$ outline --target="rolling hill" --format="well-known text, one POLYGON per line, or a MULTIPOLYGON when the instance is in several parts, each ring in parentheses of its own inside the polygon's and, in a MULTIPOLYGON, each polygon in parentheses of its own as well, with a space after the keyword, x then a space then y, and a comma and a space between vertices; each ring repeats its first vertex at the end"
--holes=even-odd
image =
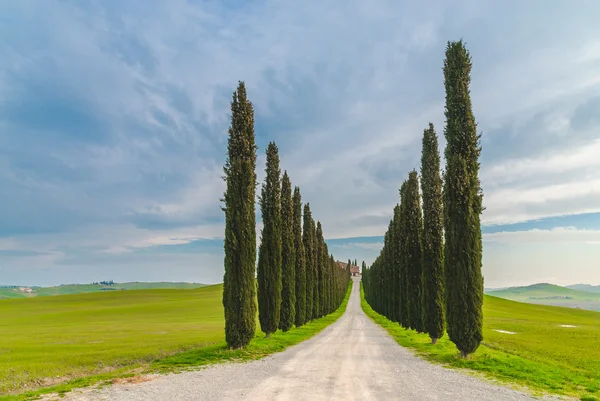
POLYGON ((74 294, 112 291, 133 290, 156 289, 189 289, 198 288, 206 286, 206 284, 181 282, 127 282, 123 283, 115 283, 111 286, 100 284, 68 284, 50 287, 46 287, 8 286, 0 286, 0 300, 4 299, 21 298, 29 298, 41 296, 48 296, 74 294))
POLYGON ((507 289, 486 291, 486 293, 493 296, 510 300, 535 304, 539 304, 583 309, 595 311, 600 311, 600 293, 588 292, 560 286, 544 283, 539 283, 528 286, 520 287, 512 287, 507 289))
POLYGON ((573 285, 566 286, 566 288, 581 291, 597 293, 600 293, 600 285, 596 286, 595 286, 588 284, 577 284, 573 285))

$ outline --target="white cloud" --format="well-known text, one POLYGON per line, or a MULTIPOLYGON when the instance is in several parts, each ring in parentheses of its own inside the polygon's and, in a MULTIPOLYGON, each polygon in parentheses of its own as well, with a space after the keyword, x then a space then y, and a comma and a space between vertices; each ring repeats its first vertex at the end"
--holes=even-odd
POLYGON ((489 182, 494 189, 484 196, 484 203, 487 209, 484 213, 482 220, 484 224, 503 224, 554 216, 596 212, 600 212, 600 160, 597 156, 600 152, 600 139, 573 149, 563 149, 531 158, 510 159, 482 170, 482 181, 484 185, 489 182))
POLYGON ((350 243, 338 244, 332 245, 332 247, 344 249, 353 249, 358 248, 362 249, 378 251, 382 249, 383 245, 383 243, 377 243, 379 242, 374 243, 354 242, 348 242, 350 243))
MULTIPOLYGON (((474 1, 451 4, 436 0, 419 5, 386 1, 344 3, 343 8, 320 2, 297 3, 255 2, 233 10, 218 2, 198 4, 180 0, 134 9, 124 2, 115 9, 102 2, 90 8, 79 3, 32 7, 15 3, 10 10, 45 34, 35 41, 7 32, 3 37, 16 37, 0 53, 7 62, 0 70, 0 97, 8 99, 20 88, 10 73, 55 83, 57 92, 88 103, 95 116, 106 123, 106 141, 77 143, 61 140, 37 154, 22 146, 26 160, 50 157, 66 170, 85 173, 85 178, 71 181, 58 174, 41 178, 0 155, 0 183, 9 182, 22 192, 8 191, 14 205, 25 204, 24 199, 40 198, 36 211, 55 204, 72 223, 60 233, 20 236, 0 242, 0 248, 53 250, 62 247, 96 247, 110 253, 223 236, 223 225, 199 223, 203 218, 221 216, 219 201, 224 189, 220 167, 224 159, 230 95, 239 79, 245 80, 256 111, 259 142, 274 138, 280 146, 282 169, 287 169, 294 185, 300 185, 304 202, 310 202, 314 218, 323 222, 326 239, 382 235, 398 198, 398 189, 410 169, 419 167, 421 132, 431 120, 443 136, 443 53, 446 41, 465 37, 474 60, 472 92, 476 118, 484 134, 509 121, 516 129, 508 134, 523 139, 531 134, 522 128, 532 115, 542 112, 538 129, 558 139, 562 149, 549 151, 541 140, 525 157, 514 155, 508 146, 493 164, 482 165, 486 224, 508 223, 556 215, 600 211, 599 141, 570 142, 572 111, 598 93, 599 34, 596 22, 584 11, 569 7, 543 10, 516 2, 507 7, 474 1), (138 215, 183 227, 165 230, 143 229, 126 222, 138 215), (580 29, 573 30, 560 13, 577 16, 580 29)), ((18 138, 3 125, 0 130, 0 146, 10 152, 18 138)), ((264 150, 259 150, 259 180, 263 178, 264 150)))
POLYGON ((600 230, 592 230, 578 229, 574 227, 557 227, 547 230, 535 229, 524 231, 488 233, 483 235, 483 241, 506 243, 516 243, 521 244, 534 242, 551 244, 552 243, 572 243, 572 242, 589 244, 600 243, 600 230))

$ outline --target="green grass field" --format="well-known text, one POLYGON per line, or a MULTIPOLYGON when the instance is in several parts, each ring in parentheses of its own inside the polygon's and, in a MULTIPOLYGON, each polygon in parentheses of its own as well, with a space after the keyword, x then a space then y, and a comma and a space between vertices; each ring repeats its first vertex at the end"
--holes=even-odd
POLYGON ((582 310, 520 303, 489 296, 484 297, 484 342, 477 351, 466 360, 459 358, 457 349, 445 336, 435 346, 431 344, 427 335, 404 329, 373 311, 363 298, 362 303, 363 310, 377 323, 384 327, 401 345, 411 348, 426 359, 453 367, 470 369, 494 379, 527 387, 535 392, 545 392, 582 397, 592 400, 600 395, 600 313, 582 310))
POLYGON ((577 290, 550 284, 541 283, 523 287, 515 287, 506 289, 486 292, 492 296, 522 302, 546 305, 585 309, 587 310, 600 311, 600 293, 577 290))
POLYGON ((200 288, 206 286, 205 284, 196 283, 174 282, 128 282, 124 283, 117 283, 113 286, 108 286, 96 284, 71 284, 49 287, 30 287, 34 292, 23 292, 16 288, 0 288, 0 300, 14 298, 28 298, 40 296, 66 295, 71 294, 128 290, 157 289, 187 289, 200 288))
POLYGON ((267 341, 257 325, 257 336, 247 348, 236 351, 228 350, 224 341, 224 324, 222 304, 222 284, 191 290, 152 290, 124 291, 6 300, 0 300, 0 399, 20 400, 46 392, 60 392, 137 372, 170 371, 225 360, 241 360, 256 359, 284 349, 314 335, 341 316, 349 297, 336 312, 286 333, 276 332, 267 341), (9 393, 22 395, 10 397, 1 396, 9 393))

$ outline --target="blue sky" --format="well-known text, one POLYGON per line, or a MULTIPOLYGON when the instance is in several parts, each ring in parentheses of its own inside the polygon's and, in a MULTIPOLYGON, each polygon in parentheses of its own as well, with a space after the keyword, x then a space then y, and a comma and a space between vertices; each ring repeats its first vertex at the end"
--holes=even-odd
POLYGON ((403 179, 412 168, 418 168, 422 130, 432 121, 443 145, 443 58, 446 41, 464 38, 473 58, 471 98, 482 139, 481 176, 486 209, 483 215, 485 284, 489 287, 539 282, 600 284, 600 24, 600 5, 595 1, 579 1, 576 6, 564 1, 410 1, 285 2, 281 1, 22 1, 0 3, 0 276, 0 283, 48 285, 71 282, 153 280, 221 282, 223 219, 219 199, 225 187, 220 177, 225 157, 230 98, 238 80, 244 80, 255 107, 260 181, 264 176, 264 150, 269 140, 278 142, 282 163, 322 224, 332 252, 339 259, 373 260, 377 254, 403 179))

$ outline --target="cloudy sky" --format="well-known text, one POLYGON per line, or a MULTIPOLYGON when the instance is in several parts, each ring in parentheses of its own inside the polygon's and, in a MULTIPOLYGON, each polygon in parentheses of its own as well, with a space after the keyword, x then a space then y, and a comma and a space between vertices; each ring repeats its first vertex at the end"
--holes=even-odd
POLYGON ((238 80, 244 80, 255 107, 257 140, 259 147, 259 180, 264 177, 264 151, 269 140, 277 141, 283 165, 322 225, 335 258, 372 261, 378 253, 403 178, 419 164, 421 133, 430 121, 435 123, 443 147, 443 84, 442 65, 446 41, 464 39, 473 57, 471 98, 482 139, 481 176, 486 209, 483 215, 485 283, 487 287, 528 284, 536 282, 600 284, 600 6, 597 1, 421 1, 417 7, 413 1, 184 1, 25 1, 1 2, 0 47, 0 284, 45 285, 103 280, 221 282, 223 273, 222 256, 223 219, 219 199, 225 187, 220 174, 225 157, 230 98, 238 80))

